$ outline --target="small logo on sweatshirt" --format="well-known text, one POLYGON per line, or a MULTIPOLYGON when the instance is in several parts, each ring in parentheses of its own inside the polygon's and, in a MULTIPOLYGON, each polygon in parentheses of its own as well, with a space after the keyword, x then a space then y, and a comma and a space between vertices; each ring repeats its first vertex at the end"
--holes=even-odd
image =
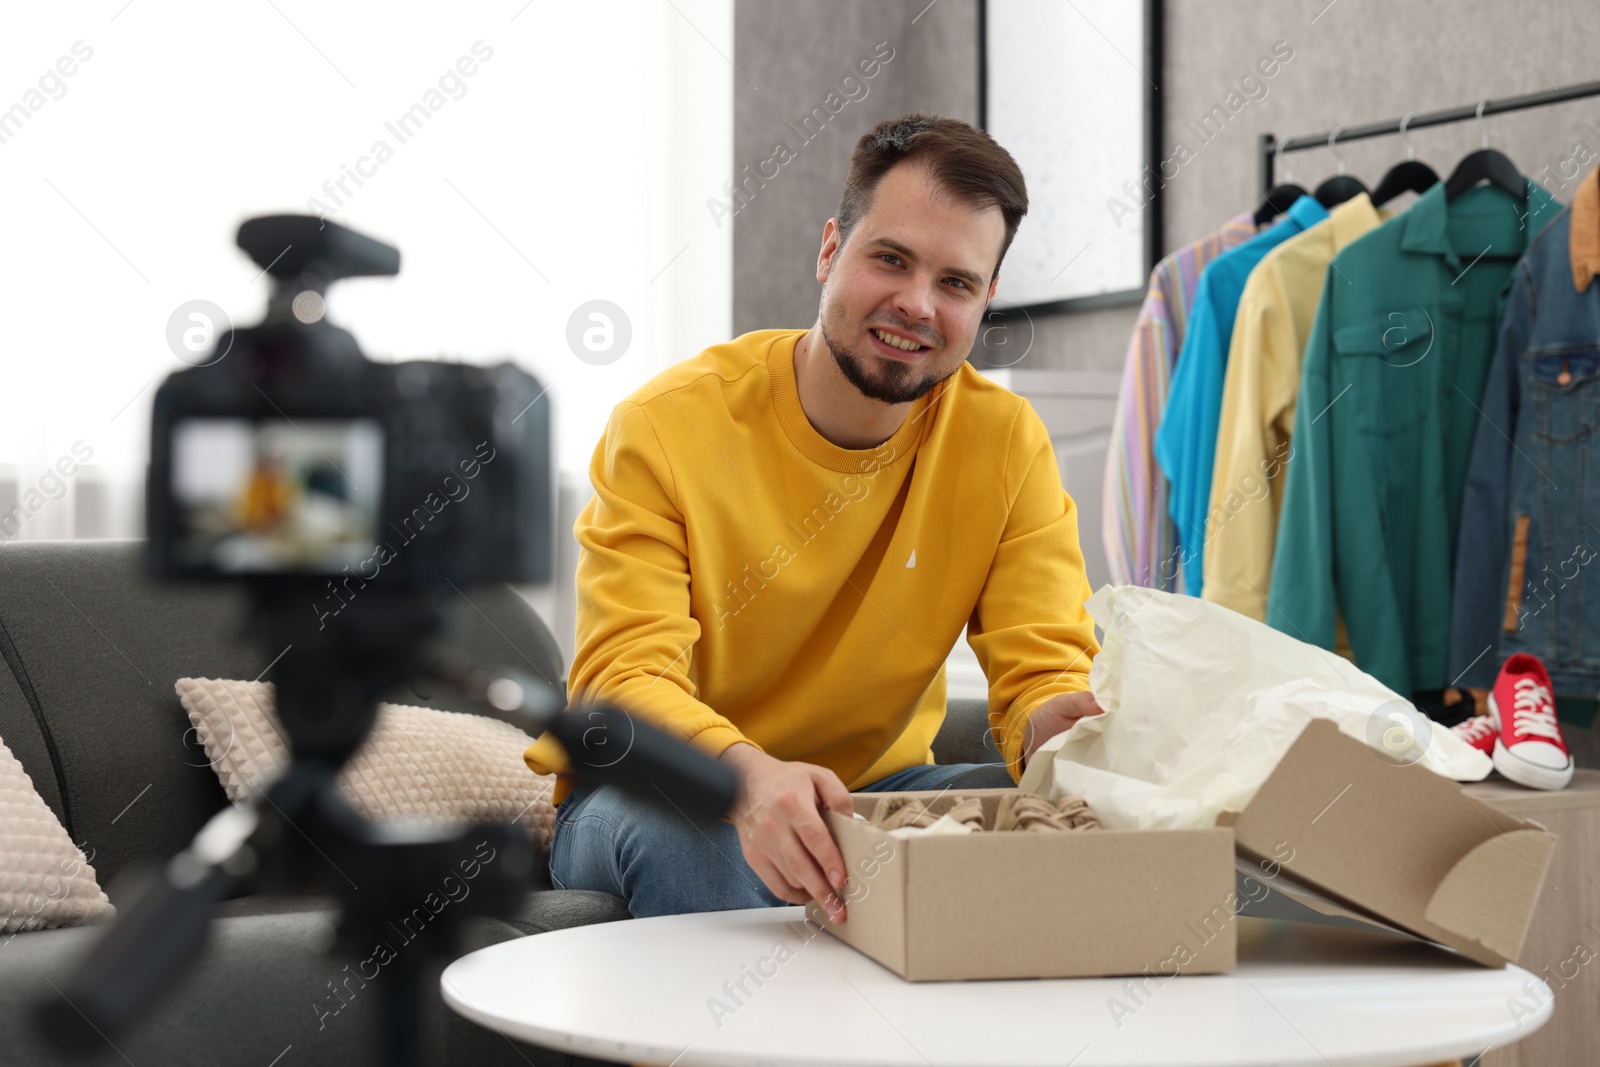
POLYGON ((915 568, 916 564, 916 552, 914 548, 906 565, 907 569, 915 568))

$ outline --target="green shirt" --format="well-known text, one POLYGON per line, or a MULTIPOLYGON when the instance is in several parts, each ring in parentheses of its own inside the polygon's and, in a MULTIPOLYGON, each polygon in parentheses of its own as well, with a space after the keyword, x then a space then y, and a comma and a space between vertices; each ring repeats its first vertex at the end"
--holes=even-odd
POLYGON ((1267 621, 1273 627, 1325 648, 1333 648, 1336 611, 1344 617, 1357 666, 1402 695, 1446 686, 1452 572, 1464 478, 1507 285, 1516 261, 1534 235, 1562 209, 1542 188, 1529 180, 1525 205, 1494 186, 1476 186, 1447 203, 1442 182, 1432 187, 1407 211, 1351 243, 1331 263, 1306 349, 1270 588, 1267 621))

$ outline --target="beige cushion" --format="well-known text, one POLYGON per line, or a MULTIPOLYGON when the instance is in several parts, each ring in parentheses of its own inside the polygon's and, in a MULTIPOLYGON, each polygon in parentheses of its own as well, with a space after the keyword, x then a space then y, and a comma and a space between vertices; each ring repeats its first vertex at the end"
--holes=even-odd
POLYGON ((114 916, 114 908, 99 886, 93 870, 83 852, 75 846, 57 817, 37 792, 29 775, 8 747, 0 739, 0 934, 105 921, 114 916))
MULTIPOLYGON (((533 739, 511 724, 484 716, 382 703, 372 731, 341 773, 341 791, 357 810, 369 818, 401 817, 448 823, 471 821, 515 821, 527 827, 536 849, 548 852, 554 826, 553 775, 538 775, 529 770, 521 755, 533 739)), ((288 759, 289 748, 276 715, 274 685, 268 683, 182 677, 174 686, 229 799, 238 804, 251 798, 270 771, 288 759)))

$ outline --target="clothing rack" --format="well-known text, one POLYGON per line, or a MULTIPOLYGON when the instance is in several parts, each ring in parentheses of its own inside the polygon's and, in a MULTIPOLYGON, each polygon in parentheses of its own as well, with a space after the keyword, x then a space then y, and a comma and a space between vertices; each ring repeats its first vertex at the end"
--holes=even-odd
POLYGON ((1258 150, 1259 193, 1264 196, 1275 186, 1275 159, 1282 153, 1329 147, 1337 134, 1337 144, 1374 137, 1413 131, 1420 128, 1478 119, 1492 115, 1546 106, 1583 98, 1600 96, 1600 80, 1541 92, 1510 97, 1431 112, 1417 113, 1392 120, 1360 126, 1342 127, 1320 133, 1295 137, 1279 142, 1272 133, 1260 134, 1258 150))

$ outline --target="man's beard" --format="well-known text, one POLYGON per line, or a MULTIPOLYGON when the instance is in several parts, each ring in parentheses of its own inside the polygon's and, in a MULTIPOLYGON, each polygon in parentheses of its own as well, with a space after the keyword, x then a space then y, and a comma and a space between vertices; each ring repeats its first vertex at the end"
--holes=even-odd
POLYGON ((862 358, 836 344, 830 335, 825 321, 822 325, 823 339, 841 373, 864 396, 888 404, 901 404, 915 401, 933 389, 942 379, 934 376, 921 374, 916 366, 873 354, 868 360, 882 368, 879 375, 869 373, 862 358))

